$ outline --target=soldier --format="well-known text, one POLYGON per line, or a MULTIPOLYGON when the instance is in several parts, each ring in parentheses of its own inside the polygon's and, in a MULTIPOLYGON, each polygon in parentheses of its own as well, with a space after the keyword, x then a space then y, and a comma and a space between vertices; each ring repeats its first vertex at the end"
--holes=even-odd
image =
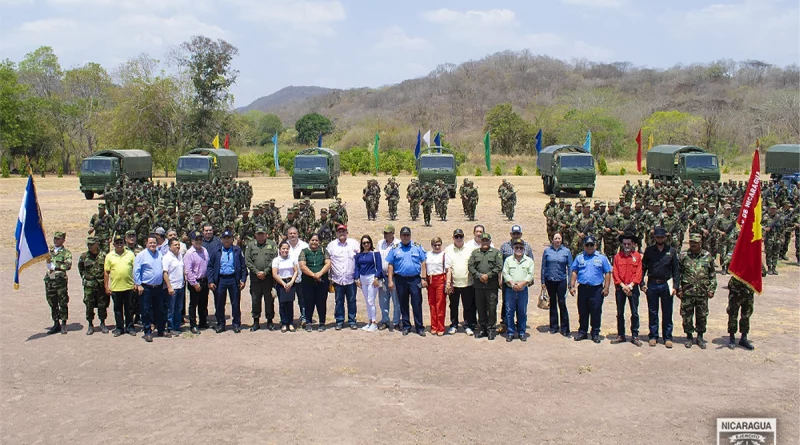
POLYGON ((725 275, 728 273, 728 268, 727 259, 730 248, 732 252, 733 245, 732 247, 728 241, 729 234, 735 229, 736 223, 736 218, 731 214, 732 208, 729 204, 725 204, 723 208, 723 214, 716 218, 712 230, 716 237, 717 250, 720 258, 720 265, 722 269, 722 274, 725 275))
POLYGON ((793 212, 791 205, 791 201, 787 198, 783 203, 783 207, 779 213, 782 219, 782 229, 780 255, 780 260, 788 261, 788 256, 787 256, 792 233, 794 228, 794 224, 792 224, 793 212))
POLYGON ((515 211, 516 201, 516 193, 514 189, 512 184, 508 182, 504 182, 504 186, 501 193, 501 204, 503 212, 509 221, 513 220, 515 211))
POLYGON ((781 246, 782 218, 777 213, 777 207, 774 203, 770 203, 768 207, 768 214, 763 216, 761 224, 762 226, 764 241, 764 248, 766 255, 766 265, 768 269, 768 274, 773 275, 778 275, 776 268, 781 246))
POLYGON ((99 243, 99 248, 105 253, 107 253, 109 249, 109 244, 114 226, 112 215, 106 213, 106 204, 102 203, 98 203, 98 213, 92 216, 90 222, 90 228, 87 233, 90 235, 94 234, 99 243))
POLYGON ((380 189, 377 185, 377 180, 370 179, 362 192, 362 200, 365 202, 368 220, 375 220, 377 215, 380 196, 380 189))
POLYGON ((235 234, 238 238, 237 245, 243 248, 246 247, 249 242, 254 239, 256 227, 254 220, 250 218, 248 209, 244 208, 241 213, 241 218, 238 219, 235 224, 235 234))
POLYGON ((626 203, 627 202, 633 202, 634 192, 634 190, 630 183, 630 180, 626 180, 625 184, 622 188, 621 191, 625 198, 626 203))
POLYGON ((443 222, 447 220, 447 209, 449 201, 449 192, 447 188, 442 180, 437 180, 435 189, 435 203, 438 209, 437 212, 443 222))
POLYGON ((679 215, 675 214, 675 204, 672 202, 668 202, 666 208, 666 214, 662 215, 660 220, 658 226, 663 227, 666 231, 669 237, 670 245, 675 248, 678 253, 680 253, 682 243, 679 240, 680 232, 682 227, 679 215))
MULTIPOLYGON (((601 221, 603 245, 603 251, 613 266, 613 258, 618 253, 620 244, 619 237, 625 233, 620 233, 621 229, 619 225, 620 220, 619 215, 615 213, 616 203, 612 202, 609 202, 608 211, 601 221)), ((636 233, 632 231, 630 234, 632 240, 637 241, 636 233)))
POLYGON ((391 220, 395 220, 397 217, 397 207, 400 199, 399 188, 399 184, 396 184, 395 177, 391 177, 388 182, 384 188, 384 193, 388 204, 389 212, 389 216, 391 220))
POLYGON ((346 203, 342 203, 341 198, 337 196, 335 200, 336 204, 336 212, 333 216, 336 223, 346 225, 349 219, 348 214, 346 207, 346 203))
POLYGON ((48 335, 55 334, 56 332, 67 333, 68 306, 69 299, 68 290, 68 280, 67 271, 71 269, 72 265, 72 253, 63 245, 66 237, 64 232, 59 231, 54 233, 53 246, 50 250, 47 260, 47 272, 44 278, 46 298, 51 310, 51 314, 54 324, 48 331, 48 335))
POLYGON ((431 213, 435 198, 434 192, 432 188, 429 183, 424 183, 422 189, 421 201, 422 205, 423 211, 424 222, 426 226, 431 226, 431 213))
POLYGON ((320 211, 320 220, 316 223, 315 232, 318 235, 321 245, 325 246, 333 240, 335 231, 334 229, 333 222, 328 216, 328 209, 323 207, 320 211))
POLYGON ((714 296, 717 284, 715 274, 714 260, 708 252, 702 249, 702 235, 698 233, 692 233, 689 238, 690 250, 681 256, 679 261, 680 273, 680 285, 677 294, 681 301, 680 312, 683 319, 683 328, 687 336, 685 347, 691 349, 693 342, 693 332, 697 332, 696 342, 701 349, 706 349, 706 342, 703 337, 706 330, 706 323, 708 315, 708 300, 714 296), (696 318, 696 326, 694 322, 696 318))
POLYGON ((107 309, 109 305, 109 296, 105 294, 104 279, 104 273, 105 253, 100 250, 99 241, 96 237, 88 237, 87 242, 88 250, 80 255, 78 265, 79 273, 81 277, 84 290, 84 303, 86 307, 86 318, 88 323, 86 335, 92 335, 94 332, 93 322, 94 318, 94 309, 96 306, 98 316, 100 323, 99 328, 103 334, 107 334, 108 330, 104 323, 107 316, 107 309))
POLYGON ((467 193, 469 189, 469 183, 468 178, 464 178, 462 184, 459 188, 459 195, 461 199, 464 216, 468 215, 468 204, 467 193))
POLYGON ((422 191, 417 179, 412 179, 410 183, 407 188, 407 200, 410 205, 410 214, 412 221, 416 221, 419 215, 419 208, 421 200, 422 191))
POLYGON ((468 182, 467 201, 467 216, 470 221, 474 221, 475 219, 476 210, 479 199, 478 189, 474 185, 473 180, 468 182))
POLYGON ((575 218, 573 221, 573 228, 576 235, 572 241, 572 247, 573 257, 575 257, 583 250, 584 238, 590 235, 594 235, 596 227, 596 220, 590 213, 590 209, 588 205, 581 205, 581 211, 575 218))
POLYGON ((574 216, 572 209, 572 202, 569 200, 564 200, 564 207, 557 217, 560 223, 560 231, 562 235, 562 245, 567 246, 571 246, 574 234, 574 231, 571 225, 571 222, 574 216))
MULTIPOLYGON (((752 316, 754 304, 754 290, 735 277, 732 276, 728 284, 729 294, 727 310, 728 317, 729 349, 735 349, 735 335, 738 329, 741 334, 741 338, 739 344, 746 349, 753 350, 755 346, 746 338, 749 332, 750 318, 752 316), (741 312, 741 317, 738 322, 737 327, 737 318, 741 312)), ((766 276, 766 270, 762 268, 762 276, 766 276)))
POLYGON ((150 215, 144 211, 144 202, 140 200, 136 204, 136 212, 133 218, 132 227, 136 234, 136 243, 143 246, 147 236, 150 232, 151 227, 150 220, 151 222, 150 215))
MULTIPOLYGON (((552 242, 553 235, 555 234, 558 228, 558 221, 557 216, 560 209, 559 205, 556 202, 556 197, 553 193, 550 196, 550 201, 545 207, 543 213, 546 219, 546 228, 549 242, 552 242)), ((563 205, 563 199, 562 202, 563 205)))

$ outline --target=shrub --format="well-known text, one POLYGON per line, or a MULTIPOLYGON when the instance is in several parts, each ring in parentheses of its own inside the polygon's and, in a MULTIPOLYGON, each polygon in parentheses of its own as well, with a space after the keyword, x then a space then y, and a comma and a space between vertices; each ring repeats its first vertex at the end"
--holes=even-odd
POLYGON ((391 173, 392 176, 398 176, 400 172, 400 171, 399 167, 396 166, 392 168, 391 173))
POLYGON ((643 165, 641 173, 642 175, 646 175, 647 173, 647 169, 643 165))
POLYGON ((598 161, 598 170, 601 176, 602 175, 606 175, 608 172, 608 168, 606 160, 604 156, 600 156, 599 160, 598 161))
POLYGON ((722 172, 724 174, 728 174, 730 171, 729 166, 724 166, 722 172))
POLYGON ((537 176, 541 176, 541 173, 538 167, 536 167, 535 174, 537 176))
POLYGON ((9 159, 3 156, 2 161, 2 166, 1 164, 0 169, 2 176, 2 178, 9 178, 10 176, 9 159))
POLYGON ((625 167, 621 167, 619 171, 619 175, 622 176, 626 175, 627 171, 626 171, 625 167))
POLYGON ((274 163, 270 165, 269 170, 269 176, 272 177, 276 177, 277 173, 274 166, 274 163))
POLYGON ((500 166, 501 165, 496 165, 496 166, 494 169, 494 175, 497 176, 501 176, 502 174, 502 170, 500 166))
POLYGON ((63 176, 63 166, 61 165, 59 165, 57 172, 57 176, 58 178, 62 178, 63 176))
POLYGON ((522 167, 518 164, 517 163, 515 170, 515 176, 524 176, 524 173, 522 167))
POLYGON ((482 176, 482 169, 481 171, 480 167, 476 167, 475 174, 475 176, 482 176))

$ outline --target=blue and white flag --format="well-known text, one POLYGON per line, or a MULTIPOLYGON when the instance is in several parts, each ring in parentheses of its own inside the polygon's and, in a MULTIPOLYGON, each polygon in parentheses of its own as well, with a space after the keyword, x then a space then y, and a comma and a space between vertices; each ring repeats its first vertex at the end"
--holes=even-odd
POLYGON ((431 130, 428 130, 422 137, 426 144, 426 147, 430 147, 430 142, 431 130))
POLYGON ((278 133, 276 132, 272 138, 272 141, 274 145, 273 153, 275 168, 275 172, 279 171, 280 167, 279 165, 278 148, 278 133))
POLYGON ((420 154, 421 148, 421 130, 418 130, 418 135, 416 144, 415 149, 415 159, 418 159, 420 154))
POLYGON ((321 132, 318 137, 317 146, 317 147, 321 148, 322 146, 323 140, 323 136, 321 132))
POLYGON ((542 137, 543 137, 542 133, 542 129, 539 129, 537 135, 536 133, 535 139, 536 143, 535 146, 537 153, 537 154, 541 152, 542 146, 542 137))
POLYGON ((585 141, 583 145, 584 150, 588 151, 587 152, 591 153, 591 131, 590 129, 587 133, 585 141))
POLYGON ((15 233, 16 245, 16 256, 14 282, 14 288, 19 289, 19 273, 29 266, 48 257, 49 250, 44 231, 33 178, 29 174, 27 184, 20 209, 15 233))

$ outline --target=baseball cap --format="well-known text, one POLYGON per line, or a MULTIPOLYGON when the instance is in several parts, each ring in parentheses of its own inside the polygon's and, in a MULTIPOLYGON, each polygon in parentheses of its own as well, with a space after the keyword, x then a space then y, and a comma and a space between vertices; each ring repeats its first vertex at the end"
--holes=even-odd
POLYGON ((455 230, 454 229, 453 236, 460 235, 464 236, 464 231, 461 229, 459 228, 455 230))
POLYGON ((261 226, 257 226, 255 231, 256 235, 258 233, 265 233, 267 232, 265 228, 266 227, 261 226))
POLYGON ((347 230, 347 226, 343 224, 338 224, 336 228, 337 231, 342 230, 347 230))
POLYGON ((164 236, 166 233, 165 229, 163 227, 159 227, 154 230, 155 235, 156 234, 162 236, 164 236))
POLYGON ((409 235, 411 234, 411 230, 409 227, 405 226, 401 228, 400 233, 402 235, 409 235))
POLYGON ((521 245, 525 246, 524 245, 525 243, 521 238, 516 240, 513 243, 514 246, 521 245))
POLYGON ((390 225, 385 226, 383 230, 384 233, 394 233, 395 231, 395 230, 394 226, 390 224, 390 225))
POLYGON ((667 234, 664 228, 662 227, 656 227, 654 230, 654 236, 658 237, 659 236, 667 236, 667 234))
POLYGON ((231 231, 230 230, 226 230, 221 234, 221 238, 230 237, 232 237, 233 236, 231 231))
POLYGON ((596 239, 591 235, 584 237, 584 245, 589 244, 596 244, 596 239))
POLYGON ((113 241, 114 243, 119 242, 124 242, 124 238, 122 235, 118 234, 114 236, 113 241))
POLYGON ((513 225, 511 228, 511 233, 522 233, 522 230, 520 226, 518 225, 513 225))
POLYGON ((126 237, 130 236, 134 236, 134 237, 138 234, 133 230, 127 230, 125 234, 126 237))
POLYGON ((203 237, 203 233, 200 231, 196 230, 191 233, 191 240, 200 239, 203 237))
POLYGON ((486 232, 481 235, 481 240, 491 240, 492 238, 490 234, 486 232))
POLYGON ((689 236, 689 241, 692 242, 702 242, 702 235, 698 233, 694 233, 689 236))

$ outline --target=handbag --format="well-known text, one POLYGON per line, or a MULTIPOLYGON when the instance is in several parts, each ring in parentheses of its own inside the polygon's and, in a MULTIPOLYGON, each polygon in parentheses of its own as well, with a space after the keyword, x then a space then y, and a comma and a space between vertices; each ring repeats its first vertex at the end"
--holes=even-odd
POLYGON ((542 289, 542 290, 537 303, 537 307, 544 310, 549 310, 550 306, 550 298, 545 289, 542 289))

